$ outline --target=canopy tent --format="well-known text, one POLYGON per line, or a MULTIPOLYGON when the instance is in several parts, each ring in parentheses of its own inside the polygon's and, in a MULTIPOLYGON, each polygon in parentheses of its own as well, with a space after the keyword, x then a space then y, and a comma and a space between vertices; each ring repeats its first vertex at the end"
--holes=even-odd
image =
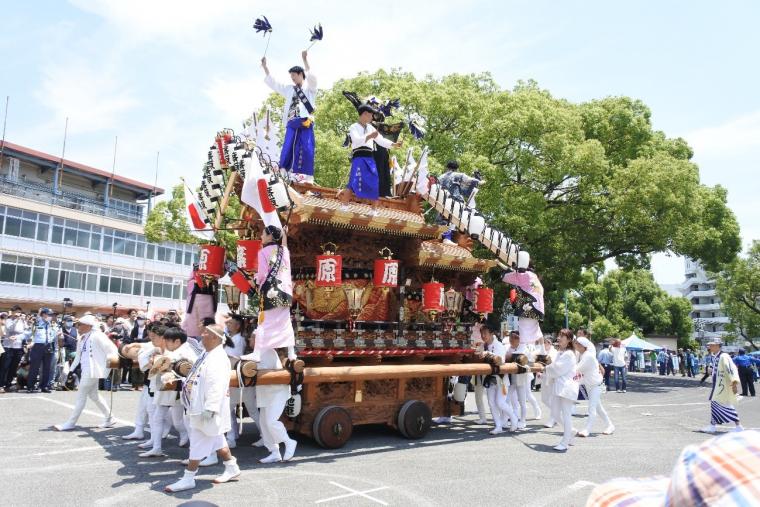
POLYGON ((663 348, 663 347, 653 344, 636 336, 634 333, 628 339, 622 340, 622 344, 627 348, 631 350, 659 350, 663 348))

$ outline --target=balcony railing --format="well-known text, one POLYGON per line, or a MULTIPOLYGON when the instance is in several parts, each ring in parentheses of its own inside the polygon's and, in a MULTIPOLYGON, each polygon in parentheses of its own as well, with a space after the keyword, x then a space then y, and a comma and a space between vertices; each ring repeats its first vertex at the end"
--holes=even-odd
POLYGON ((107 217, 139 224, 145 223, 141 205, 137 210, 124 209, 128 203, 107 206, 103 203, 82 195, 70 192, 54 193, 52 189, 44 185, 40 185, 27 182, 12 181, 5 176, 0 176, 0 192, 78 211, 107 217))

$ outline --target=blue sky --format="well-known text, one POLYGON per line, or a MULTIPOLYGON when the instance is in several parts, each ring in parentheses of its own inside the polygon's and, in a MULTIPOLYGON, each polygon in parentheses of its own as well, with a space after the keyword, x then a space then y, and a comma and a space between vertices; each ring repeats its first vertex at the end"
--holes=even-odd
MULTIPOLYGON (((511 88, 517 80, 533 78, 556 96, 578 101, 611 95, 626 95, 642 99, 652 108, 655 128, 690 141, 705 184, 722 184, 729 189, 729 203, 739 218, 744 244, 760 237, 757 199, 760 189, 755 169, 760 161, 760 68, 758 62, 760 2, 662 1, 617 2, 601 1, 388 2, 373 4, 331 1, 309 2, 246 2, 52 0, 4 3, 0 36, 0 97, 10 96, 7 140, 56 154, 60 153, 66 116, 70 118, 66 157, 110 171, 114 136, 118 135, 117 173, 150 182, 154 179, 156 152, 160 151, 159 187, 169 188, 183 175, 197 178, 212 134, 221 127, 236 127, 267 94, 259 62, 265 42, 250 29, 254 18, 265 13, 275 27, 268 56, 271 70, 282 77, 308 43, 308 28, 321 21, 326 37, 309 53, 312 66, 323 86, 362 70, 397 67, 422 75, 490 71, 503 88, 511 88)), ((656 278, 664 284, 682 281, 683 261, 658 254, 653 265, 656 278)))

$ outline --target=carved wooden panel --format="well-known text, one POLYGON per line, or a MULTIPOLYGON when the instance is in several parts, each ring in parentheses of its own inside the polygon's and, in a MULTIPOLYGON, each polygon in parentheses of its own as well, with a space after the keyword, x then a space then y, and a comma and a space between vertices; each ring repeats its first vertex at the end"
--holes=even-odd
POLYGON ((383 380, 364 381, 364 397, 365 401, 370 401, 374 399, 389 398, 395 399, 397 395, 399 381, 396 379, 387 379, 383 380))
POLYGON ((354 399, 354 382, 330 382, 317 384, 315 401, 322 406, 330 404, 353 403, 354 399))
POLYGON ((433 377, 428 377, 426 378, 414 378, 406 380, 406 384, 405 395, 407 399, 415 399, 424 394, 434 392, 434 388, 435 382, 441 380, 433 377))

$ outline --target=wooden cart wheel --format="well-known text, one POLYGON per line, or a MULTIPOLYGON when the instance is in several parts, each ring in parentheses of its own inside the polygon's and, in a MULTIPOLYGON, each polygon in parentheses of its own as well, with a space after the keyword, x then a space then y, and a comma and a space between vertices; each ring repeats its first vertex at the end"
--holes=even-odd
POLYGON ((350 414, 344 408, 336 406, 328 406, 322 408, 317 414, 314 420, 312 428, 313 437, 321 447, 329 449, 334 449, 342 447, 348 441, 352 434, 353 426, 350 414))
POLYGON ((409 400, 404 403, 399 411, 397 422, 398 429, 404 437, 411 439, 419 439, 426 435, 431 425, 432 419, 431 409, 423 402, 418 400, 409 400))

